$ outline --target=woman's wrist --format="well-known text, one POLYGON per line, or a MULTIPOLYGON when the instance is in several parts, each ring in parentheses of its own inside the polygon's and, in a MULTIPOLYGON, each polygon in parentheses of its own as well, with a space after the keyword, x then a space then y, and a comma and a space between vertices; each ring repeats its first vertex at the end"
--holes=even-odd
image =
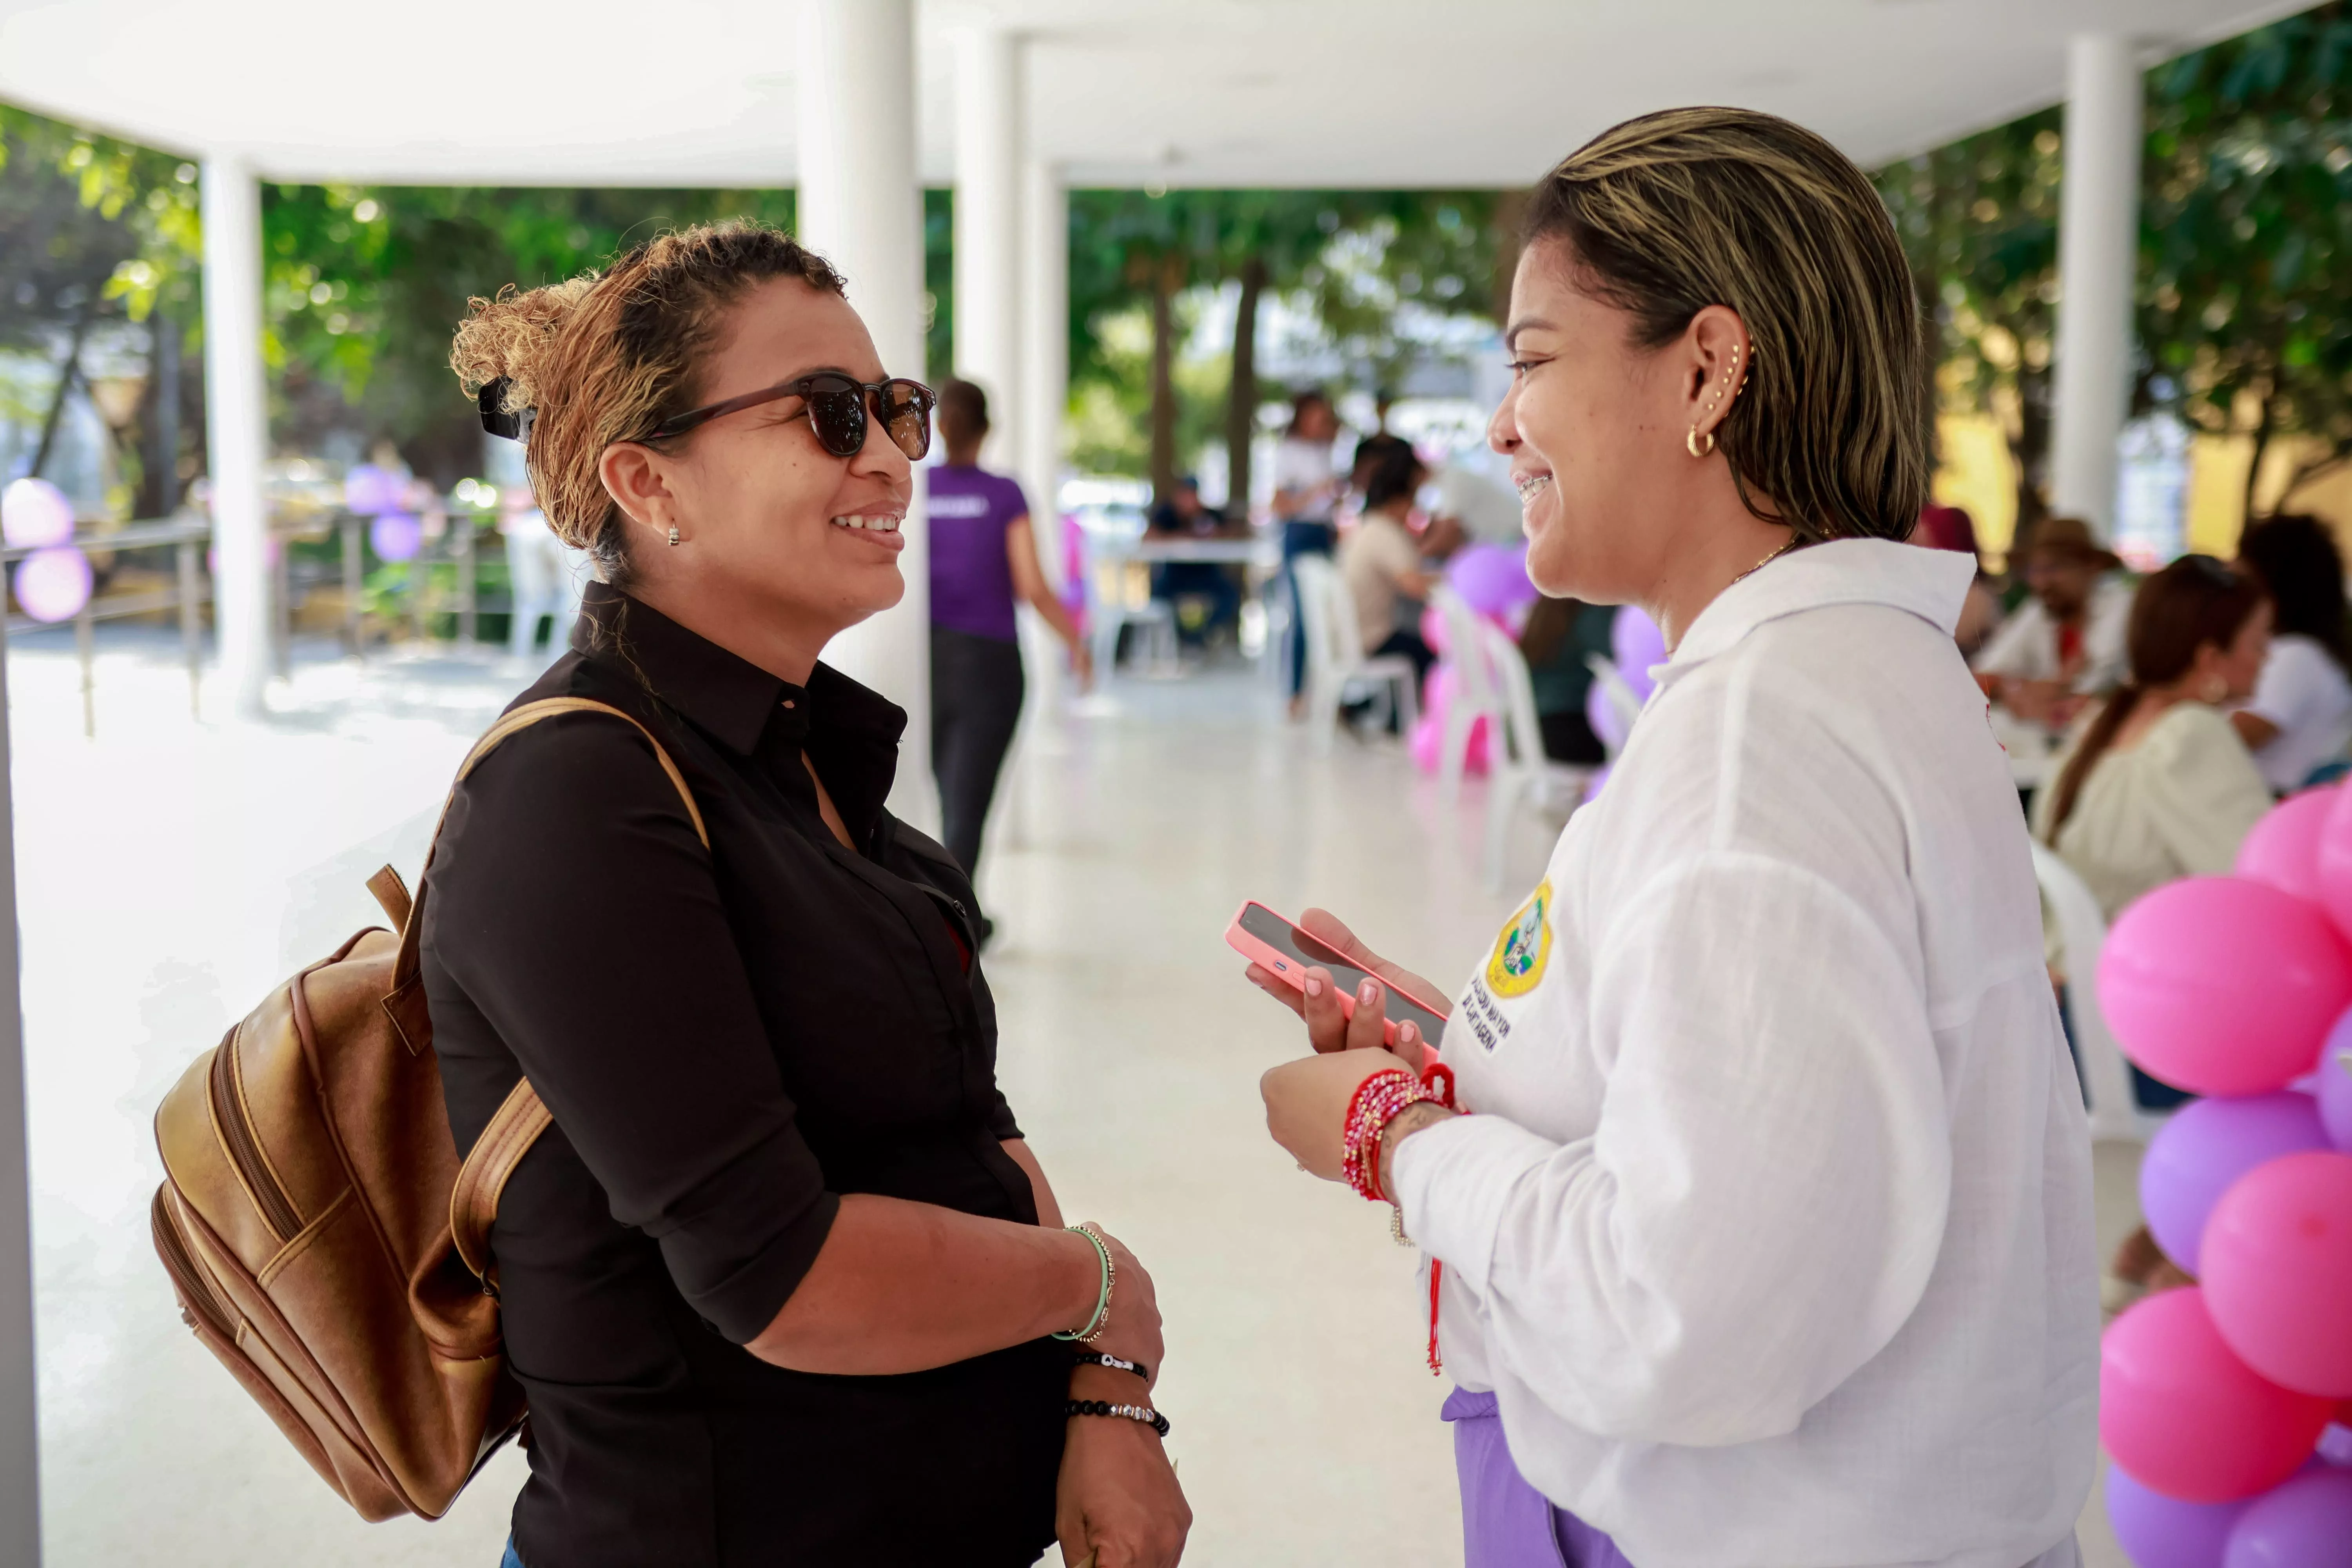
POLYGON ((1383 1198, 1392 1204, 1397 1202, 1394 1179, 1396 1155, 1404 1140, 1412 1134, 1442 1121, 1451 1119, 1458 1113, 1432 1100, 1423 1100, 1409 1105, 1388 1121, 1381 1132, 1380 1163, 1383 1198))

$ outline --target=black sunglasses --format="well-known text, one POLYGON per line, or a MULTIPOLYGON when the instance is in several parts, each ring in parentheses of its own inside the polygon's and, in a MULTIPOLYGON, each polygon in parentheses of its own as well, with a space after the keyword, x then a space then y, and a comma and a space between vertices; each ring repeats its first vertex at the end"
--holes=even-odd
POLYGON ((676 415, 665 420, 640 439, 653 441, 682 435, 713 419, 769 402, 796 396, 805 401, 812 427, 822 447, 835 457, 851 458, 862 450, 868 432, 868 408, 894 444, 912 461, 921 461, 930 445, 930 415, 938 398, 931 388, 911 379, 891 378, 868 385, 842 372, 822 371, 786 383, 676 415))

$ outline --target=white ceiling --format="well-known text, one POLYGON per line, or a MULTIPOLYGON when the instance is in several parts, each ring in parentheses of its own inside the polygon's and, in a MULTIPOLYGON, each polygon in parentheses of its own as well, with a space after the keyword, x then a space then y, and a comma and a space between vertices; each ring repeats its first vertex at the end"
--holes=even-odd
MULTIPOLYGON (((920 141, 926 179, 950 178, 954 34, 991 19, 1029 37, 1030 136, 1081 185, 1521 185, 1607 123, 1676 102, 1734 102, 1790 115, 1828 134, 1867 166, 2059 100, 2069 33, 2124 31, 2154 60, 2304 8, 2302 0, 921 0, 918 16, 920 141)), ((793 181, 797 0, 406 0, 398 5, 214 0, 0 0, 0 98, 176 150, 241 150, 269 176, 310 181, 645 185, 772 185, 793 181)))

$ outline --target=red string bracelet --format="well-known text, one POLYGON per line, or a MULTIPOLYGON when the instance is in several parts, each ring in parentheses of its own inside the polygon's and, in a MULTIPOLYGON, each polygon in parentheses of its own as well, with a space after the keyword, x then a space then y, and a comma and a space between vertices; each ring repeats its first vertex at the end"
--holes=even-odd
MULTIPOLYGON (((1380 1168, 1381 1143, 1387 1125, 1408 1106, 1427 1101, 1454 1110, 1454 1086, 1452 1069, 1433 1060, 1419 1079, 1402 1068, 1372 1074, 1360 1083, 1349 1101, 1343 1125, 1343 1175, 1349 1185, 1370 1201, 1387 1202, 1380 1168)), ((1427 1357, 1433 1374, 1443 1373, 1438 1343, 1438 1327, 1442 1289, 1442 1262, 1433 1257, 1430 1261, 1430 1325, 1427 1357)))

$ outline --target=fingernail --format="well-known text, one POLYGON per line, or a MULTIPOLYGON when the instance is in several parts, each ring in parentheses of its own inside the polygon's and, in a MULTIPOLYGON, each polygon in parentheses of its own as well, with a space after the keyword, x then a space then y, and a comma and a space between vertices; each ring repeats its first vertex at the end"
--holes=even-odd
POLYGON ((1399 1037, 1402 1042, 1410 1043, 1418 1038, 1417 1025, 1408 1022, 1399 1026, 1399 1037))
POLYGON ((1323 983, 1318 979, 1310 977, 1306 980, 1304 989, 1308 997, 1318 996, 1322 994, 1323 983))
POLYGON ((1379 996, 1379 988, 1377 983, 1368 979, 1361 985, 1359 990, 1359 999, 1367 1003, 1376 1001, 1379 996))

